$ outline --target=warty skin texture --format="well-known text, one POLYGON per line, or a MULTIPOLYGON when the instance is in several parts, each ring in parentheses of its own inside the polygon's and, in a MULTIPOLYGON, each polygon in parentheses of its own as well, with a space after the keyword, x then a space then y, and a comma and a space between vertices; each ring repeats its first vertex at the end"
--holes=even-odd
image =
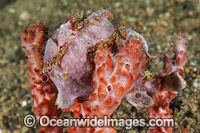
MULTIPOLYGON (((109 20, 111 16, 111 12, 104 10, 100 10, 89 15, 86 22, 81 28, 74 27, 74 22, 70 18, 68 22, 63 24, 56 30, 51 38, 45 43, 46 38, 45 25, 40 23, 30 27, 30 29, 25 28, 22 34, 22 47, 25 51, 28 58, 30 85, 33 91, 33 97, 35 101, 34 109, 38 118, 42 115, 48 114, 52 117, 59 117, 61 110, 56 107, 61 108, 63 112, 72 112, 75 118, 86 118, 87 116, 94 117, 95 115, 101 118, 106 115, 110 117, 120 104, 123 97, 134 106, 148 108, 150 112, 149 118, 171 118, 172 116, 169 107, 169 103, 176 95, 180 91, 187 85, 183 79, 184 73, 184 68, 186 57, 187 40, 179 36, 175 35, 177 40, 174 46, 174 51, 176 56, 175 60, 171 60, 167 54, 165 55, 164 62, 165 73, 161 73, 148 79, 146 73, 146 63, 155 58, 148 53, 148 44, 142 35, 132 30, 128 29, 118 32, 119 38, 118 42, 112 41, 113 45, 120 43, 115 50, 106 41, 113 37, 117 30, 109 20), (97 47, 93 61, 88 55, 88 48, 97 47), (43 58, 42 51, 46 44, 43 58), (151 92, 153 96, 149 96, 147 92, 151 92), (38 70, 35 74, 34 70, 38 70), (177 81, 175 85, 173 81, 177 81)), ((112 127, 108 128, 93 128, 89 127, 85 128, 72 127, 67 129, 70 132, 116 132, 112 127)), ((148 130, 148 132, 173 132, 171 127, 159 128, 155 127, 148 130)), ((42 129, 41 132, 59 132, 62 128, 55 127, 55 128, 48 127, 42 129)))

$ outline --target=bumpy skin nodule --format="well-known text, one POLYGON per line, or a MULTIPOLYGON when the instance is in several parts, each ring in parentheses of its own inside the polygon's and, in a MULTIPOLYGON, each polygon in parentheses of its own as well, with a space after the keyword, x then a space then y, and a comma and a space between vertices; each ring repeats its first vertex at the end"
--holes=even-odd
MULTIPOLYGON (((183 69, 185 64, 187 40, 181 37, 176 35, 177 41, 174 45, 174 51, 176 56, 175 60, 171 60, 167 54, 165 56, 164 63, 165 73, 163 73, 156 75, 150 79, 146 78, 145 72, 146 68, 146 63, 153 58, 155 58, 148 53, 148 45, 145 39, 138 33, 129 29, 124 29, 125 37, 121 37, 118 52, 112 53, 113 49, 106 44, 98 47, 94 61, 95 69, 91 69, 91 61, 88 57, 87 50, 101 41, 105 41, 112 36, 115 31, 114 27, 108 19, 112 13, 104 10, 99 10, 99 11, 92 13, 87 19, 89 23, 85 24, 81 29, 75 30, 72 26, 73 22, 69 20, 67 23, 61 25, 47 42, 44 59, 44 63, 49 65, 47 69, 48 73, 46 76, 48 80, 46 81, 42 74, 33 71, 42 69, 40 65, 43 59, 41 55, 41 44, 44 44, 45 37, 41 28, 36 28, 40 32, 36 32, 36 30, 29 31, 27 35, 27 27, 22 34, 22 45, 28 57, 29 69, 30 73, 29 77, 33 91, 33 96, 35 100, 36 114, 40 116, 49 112, 50 116, 57 115, 56 103, 60 108, 64 109, 63 112, 73 112, 75 118, 86 118, 87 116, 94 117, 95 115, 101 118, 106 115, 110 117, 120 104, 122 99, 125 97, 128 102, 137 107, 148 107, 150 112, 149 117, 152 118, 170 118, 173 116, 169 113, 173 112, 169 109, 169 102, 176 96, 177 92, 182 90, 187 85, 183 79, 184 73, 183 69), (48 91, 43 94, 42 88, 43 89, 47 87, 53 91, 48 91), (39 42, 35 45, 34 40, 38 41, 36 35, 40 35, 39 42), (153 92, 152 96, 148 96, 147 92, 153 92), (84 101, 79 102, 81 97, 84 101), (36 45, 36 49, 39 45, 39 49, 35 50, 36 45)), ((109 132, 116 132, 112 127, 108 128, 100 127, 95 128, 89 127, 80 128, 78 127, 67 128, 69 132, 109 132)), ((171 127, 163 127, 159 128, 155 127, 149 129, 148 132, 173 132, 171 127)), ((52 132, 47 128, 41 131, 52 132)), ((38 27, 45 27, 38 24, 38 27)), ((57 127, 52 129, 58 129, 57 127)))

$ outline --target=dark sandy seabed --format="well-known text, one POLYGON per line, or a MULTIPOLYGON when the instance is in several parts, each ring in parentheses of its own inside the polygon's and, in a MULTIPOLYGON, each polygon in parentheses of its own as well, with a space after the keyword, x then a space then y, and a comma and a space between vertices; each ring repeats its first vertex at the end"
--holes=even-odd
MULTIPOLYGON (((143 1, 133 1, 129 0, 117 1, 118 0, 111 1, 101 0, 97 1, 89 0, 82 1, 78 0, 23 0, 0 0, 0 133, 15 132, 13 133, 28 132, 38 132, 39 126, 35 124, 34 128, 28 128, 24 126, 23 121, 24 116, 28 114, 33 114, 32 106, 34 101, 31 97, 31 91, 29 88, 27 63, 25 55, 21 48, 20 35, 24 27, 34 23, 38 20, 45 22, 49 29, 49 37, 57 27, 67 19, 67 14, 73 12, 78 12, 83 11, 88 14, 100 9, 106 9, 112 12, 114 16, 114 23, 131 28, 140 33, 146 38, 150 45, 150 53, 159 57, 149 69, 152 73, 156 73, 162 70, 163 62, 162 63, 163 54, 167 52, 171 52, 172 48, 170 44, 176 40, 172 33, 182 33, 183 36, 187 36, 189 40, 188 48, 187 61, 185 69, 185 79, 187 82, 187 87, 170 103, 170 107, 173 111, 175 122, 174 131, 178 133, 184 128, 190 133, 200 133, 200 71, 199 73, 200 65, 200 13, 200 0, 157 0, 153 1, 149 0, 143 1)), ((112 116, 112 118, 148 118, 148 113, 147 109, 141 108, 135 108, 124 100, 123 99, 122 103, 112 116)), ((122 128, 117 128, 118 132, 126 132, 130 133, 143 132, 148 128, 140 127, 130 129, 129 131, 122 128)), ((69 113, 62 115, 70 117, 69 113)))

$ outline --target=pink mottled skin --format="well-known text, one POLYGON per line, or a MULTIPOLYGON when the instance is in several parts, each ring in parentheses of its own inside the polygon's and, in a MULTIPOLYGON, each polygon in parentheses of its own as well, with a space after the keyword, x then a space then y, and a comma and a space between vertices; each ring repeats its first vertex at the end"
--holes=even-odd
POLYGON ((93 89, 92 84, 92 79, 91 75, 93 70, 92 66, 87 58, 87 50, 102 40, 106 40, 111 37, 115 29, 105 14, 108 11, 98 11, 92 14, 87 18, 92 24, 88 24, 81 29, 80 31, 72 30, 70 22, 63 24, 57 29, 53 35, 53 37, 48 40, 46 46, 44 58, 44 62, 48 61, 53 59, 53 58, 58 52, 60 48, 64 47, 68 50, 61 60, 61 66, 53 67, 53 74, 49 73, 51 78, 55 84, 58 90, 58 95, 56 103, 59 107, 63 109, 68 107, 74 104, 75 99, 78 97, 87 98, 89 94, 93 89), (95 21, 95 16, 100 16, 100 21, 95 21), (63 75, 65 73, 69 74, 65 80, 63 75))
MULTIPOLYGON (((149 115, 150 118, 172 118, 172 112, 169 108, 169 103, 176 95, 180 91, 186 86, 184 79, 184 68, 186 57, 187 40, 179 36, 175 35, 177 39, 174 45, 175 60, 171 60, 166 53, 164 60, 164 69, 166 71, 147 79, 146 74, 146 63, 153 58, 148 52, 148 44, 142 35, 130 29, 124 29, 124 36, 120 36, 120 45, 114 50, 107 44, 100 45, 95 53, 94 61, 88 57, 88 49, 95 46, 100 42, 105 42, 116 33, 116 28, 109 20, 112 14, 108 11, 104 10, 100 10, 87 17, 88 23, 78 30, 75 28, 71 17, 68 22, 61 25, 54 33, 52 37, 48 39, 43 58, 42 51, 42 45, 45 46, 45 39, 44 33, 45 29, 40 30, 46 26, 39 24, 32 27, 30 31, 25 28, 22 34, 22 47, 25 51, 28 59, 30 73, 29 75, 31 88, 33 89, 33 97, 35 101, 35 113, 38 119, 42 115, 48 115, 51 117, 59 117, 60 111, 57 107, 61 108, 63 112, 72 112, 75 118, 85 118, 88 116, 92 117, 97 116, 101 118, 106 115, 110 117, 120 104, 123 97, 134 106, 148 108, 150 112, 149 115), (47 72, 39 73, 46 64, 47 67, 50 62, 47 72), (152 96, 148 96, 147 92, 151 92, 152 96), (54 62, 59 56, 57 64, 54 62), (45 65, 41 62, 44 61, 45 65), (38 35, 40 35, 38 40, 38 35)), ((117 132, 111 127, 100 128, 84 127, 80 128, 76 127, 72 127, 67 130, 74 133, 82 132, 117 132)), ((171 125, 170 127, 157 127, 149 128, 148 132, 158 133, 159 132, 173 132, 171 125)), ((41 132, 60 132, 62 128, 55 127, 55 128, 48 127, 42 129, 41 132)))

